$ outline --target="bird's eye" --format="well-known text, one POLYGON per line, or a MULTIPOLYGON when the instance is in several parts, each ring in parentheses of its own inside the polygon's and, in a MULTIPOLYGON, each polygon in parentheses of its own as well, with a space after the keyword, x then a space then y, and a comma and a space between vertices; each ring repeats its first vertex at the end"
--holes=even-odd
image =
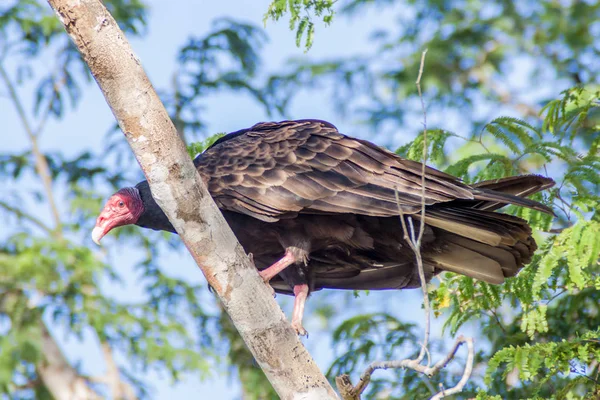
POLYGON ((119 201, 118 205, 120 208, 124 207, 124 202, 123 201, 119 201))

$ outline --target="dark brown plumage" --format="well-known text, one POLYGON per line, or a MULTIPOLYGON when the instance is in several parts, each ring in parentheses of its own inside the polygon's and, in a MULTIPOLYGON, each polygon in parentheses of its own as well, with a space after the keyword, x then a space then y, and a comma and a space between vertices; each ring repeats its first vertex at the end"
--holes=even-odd
MULTIPOLYGON (((404 241, 399 216, 399 206, 406 218, 419 219, 422 197, 422 164, 402 158, 369 142, 341 135, 331 123, 315 120, 300 120, 259 124, 223 137, 193 161, 224 216, 246 251, 253 254, 254 261, 262 276, 279 292, 296 294, 299 299, 294 313, 295 327, 302 333, 301 312, 308 289, 397 289, 417 287, 419 283, 414 256, 404 241)), ((427 166, 424 195, 426 207, 422 252, 427 279, 444 270, 456 272, 495 284, 502 283, 505 277, 513 276, 529 261, 536 247, 530 228, 524 220, 494 211, 509 203, 551 213, 550 208, 524 197, 551 187, 554 183, 551 179, 534 175, 514 177, 468 185, 452 176, 427 166)), ((136 185, 143 209, 134 223, 144 227, 174 231, 169 222, 152 198, 146 181, 136 185)))

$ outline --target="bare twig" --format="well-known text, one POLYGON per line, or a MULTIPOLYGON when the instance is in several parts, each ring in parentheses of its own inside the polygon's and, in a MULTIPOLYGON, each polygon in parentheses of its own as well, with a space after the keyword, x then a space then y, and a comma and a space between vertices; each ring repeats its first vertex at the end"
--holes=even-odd
MULTIPOLYGON (((415 254, 424 302, 425 313, 426 315, 424 340, 417 360, 420 364, 425 355, 429 340, 430 332, 430 309, 429 298, 427 290, 427 283, 424 272, 424 268, 420 248, 425 227, 425 212, 426 208, 425 199, 426 171, 426 165, 428 157, 427 134, 427 114, 420 84, 423 72, 426 53, 427 49, 422 52, 418 77, 415 83, 419 94, 423 116, 423 153, 421 185, 421 207, 419 233, 416 242, 413 242, 413 250, 415 254)), ((412 231, 414 240, 414 228, 412 231)), ((412 222, 409 216, 409 222, 412 222)))
POLYGON ((453 360, 459 348, 465 343, 467 344, 468 353, 464 372, 460 381, 452 388, 443 390, 433 396, 432 399, 440 399, 446 396, 460 392, 464 387, 472 372, 474 356, 474 352, 473 339, 460 336, 456 341, 452 348, 446 356, 431 367, 420 364, 416 359, 410 359, 387 361, 380 361, 371 363, 363 373, 360 378, 359 383, 353 388, 349 390, 348 388, 351 383, 347 374, 336 378, 336 382, 344 400, 349 400, 360 399, 360 395, 367 386, 374 371, 381 369, 385 370, 390 369, 411 369, 426 376, 431 377, 435 375, 451 361, 453 360))
POLYGON ((430 377, 436 374, 451 361, 462 344, 467 342, 468 352, 467 360, 462 379, 453 388, 436 393, 431 384, 427 385, 434 395, 432 399, 440 399, 448 395, 460 392, 470 377, 473 366, 474 352, 472 339, 461 336, 457 339, 453 347, 446 357, 430 368, 430 358, 428 348, 430 333, 430 306, 423 261, 420 249, 425 228, 426 199, 425 194, 426 187, 427 139, 427 118, 425 105, 422 94, 420 83, 423 74, 425 58, 427 50, 423 50, 421 57, 420 67, 416 83, 423 114, 423 155, 421 175, 421 202, 419 231, 415 235, 415 229, 411 215, 405 216, 400 204, 398 190, 395 191, 397 205, 403 232, 403 239, 414 253, 418 270, 423 297, 426 318, 424 338, 419 354, 416 359, 410 359, 372 362, 361 375, 358 383, 354 388, 348 375, 341 375, 336 378, 337 387, 344 400, 360 400, 361 395, 368 385, 374 371, 380 369, 388 369, 409 368, 430 377), (428 360, 426 365, 421 365, 426 355, 428 360))
MULTIPOLYGON (((464 342, 467 344, 468 352, 466 363, 463 375, 459 382, 453 387, 449 389, 440 391, 439 393, 433 396, 430 400, 438 400, 451 395, 461 392, 468 381, 472 372, 473 367, 474 355, 474 347, 472 338, 463 338, 464 342)), ((446 359, 444 366, 452 359, 453 355, 451 357, 446 359)), ((458 348, 455 344, 455 353, 458 348)))
POLYGON ((421 203, 419 231, 416 239, 412 218, 409 216, 405 217, 400 205, 398 193, 396 189, 396 200, 401 223, 403 230, 403 238, 415 254, 418 271, 424 301, 425 315, 426 313, 424 340, 421 347, 419 354, 416 360, 419 363, 423 360, 427 352, 430 333, 430 306, 427 288, 427 281, 424 273, 424 269, 420 247, 425 226, 425 212, 426 208, 425 199, 426 175, 426 164, 428 155, 427 138, 427 120, 425 104, 423 98, 420 83, 423 74, 425 58, 427 49, 422 52, 418 76, 415 83, 419 94, 423 115, 423 154, 421 184, 421 203), (407 227, 405 219, 408 219, 410 230, 407 227))

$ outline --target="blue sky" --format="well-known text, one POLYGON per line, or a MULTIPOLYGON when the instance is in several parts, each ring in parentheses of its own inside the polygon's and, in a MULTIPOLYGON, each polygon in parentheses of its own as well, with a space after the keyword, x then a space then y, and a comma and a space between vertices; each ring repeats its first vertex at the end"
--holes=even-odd
MULTIPOLYGON (((175 67, 175 55, 180 47, 190 35, 201 36, 209 31, 213 20, 220 17, 230 17, 261 25, 268 1, 168 1, 150 0, 149 31, 145 37, 130 40, 156 89, 168 86, 175 67)), ((314 47, 305 55, 303 49, 295 47, 295 33, 289 31, 287 19, 278 23, 268 22, 266 30, 269 40, 262 52, 265 71, 277 71, 289 57, 316 57, 349 55, 369 51, 368 33, 378 27, 394 25, 393 14, 387 8, 385 12, 370 11, 353 19, 337 18, 330 27, 318 26, 314 47)), ((63 120, 50 122, 39 142, 43 151, 59 150, 68 155, 75 155, 88 148, 100 149, 106 133, 114 120, 97 86, 92 83, 84 89, 83 99, 74 112, 67 113, 63 120)), ((207 99, 203 118, 209 123, 209 131, 216 132, 237 130, 267 119, 263 109, 249 98, 238 94, 214 95, 207 99)), ((194 376, 187 376, 182 383, 172 385, 168 377, 151 373, 149 380, 155 387, 154 398, 160 399, 172 396, 184 398, 196 397, 200 393, 211 393, 211 398, 234 399, 239 393, 239 387, 235 380, 220 376, 204 382, 194 376)), ((343 132, 357 136, 367 136, 351 119, 341 119, 334 111, 326 95, 301 94, 292 104, 290 115, 294 118, 318 118, 331 121, 343 132)), ((356 300, 364 310, 382 311, 382 307, 402 315, 406 320, 416 322, 422 319, 418 292, 374 293, 356 300)), ((82 360, 84 372, 100 374, 103 370, 102 358, 92 336, 88 334, 83 342, 67 337, 58 329, 56 334, 70 360, 74 362, 82 360)), ((0 136, 0 148, 5 152, 19 151, 29 147, 26 136, 7 99, 0 96, 0 117, 3 122, 3 132, 0 136)), ((322 321, 311 321, 309 309, 307 328, 312 334, 306 342, 321 367, 326 370, 332 358, 328 333, 318 332, 322 321)), ((174 275, 183 276, 194 282, 203 282, 203 276, 185 252, 168 254, 163 261, 174 275)), ((112 258, 120 267, 131 287, 115 289, 115 294, 124 299, 136 295, 134 275, 130 268, 136 259, 136 253, 129 254, 111 254, 112 258)), ((291 299, 278 297, 288 316, 291 312, 291 299)), ((391 141, 400 144, 411 139, 402 132, 391 141)), ((40 217, 50 222, 47 210, 38 210, 40 217)), ((440 335, 440 323, 434 323, 433 337, 440 335)), ((32 97, 23 89, 29 112, 32 97)), ((115 241, 105 240, 106 247, 115 241)))

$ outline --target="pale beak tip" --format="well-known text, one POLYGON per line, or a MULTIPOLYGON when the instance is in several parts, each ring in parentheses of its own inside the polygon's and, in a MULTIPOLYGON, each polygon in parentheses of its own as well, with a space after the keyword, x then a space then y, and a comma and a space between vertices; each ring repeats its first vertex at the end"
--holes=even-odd
POLYGON ((92 232, 91 236, 93 241, 96 245, 100 246, 100 241, 103 236, 103 229, 99 227, 95 227, 92 232))

